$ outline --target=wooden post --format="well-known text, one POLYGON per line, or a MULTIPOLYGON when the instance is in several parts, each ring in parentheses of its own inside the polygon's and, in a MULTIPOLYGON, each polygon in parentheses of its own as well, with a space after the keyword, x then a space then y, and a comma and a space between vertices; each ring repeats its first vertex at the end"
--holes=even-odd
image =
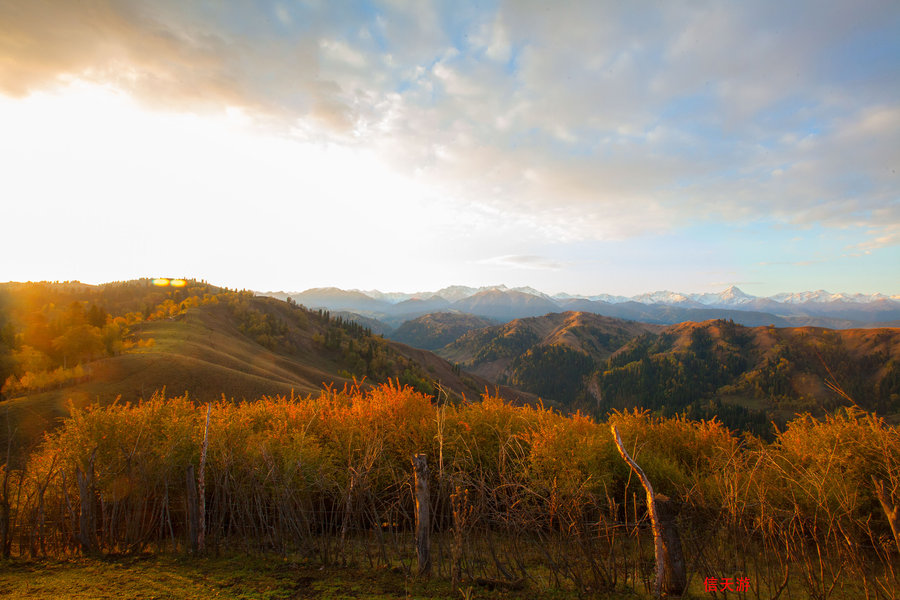
POLYGON ((430 525, 428 479, 428 470, 426 454, 416 454, 412 459, 415 475, 416 537, 416 546, 419 575, 430 575, 431 566, 430 555, 430 525))
POLYGON ((211 404, 207 404, 207 409, 206 422, 200 460, 198 485, 199 489, 198 542, 197 544, 199 553, 205 551, 205 526, 206 522, 205 495, 205 468, 208 445, 208 434, 211 408, 211 404))
POLYGON ((664 595, 682 595, 686 586, 686 578, 685 567, 680 540, 674 521, 675 512, 670 501, 664 496, 656 496, 649 480, 637 463, 632 459, 625 449, 615 424, 610 426, 619 452, 622 457, 639 477, 647 495, 647 505, 653 532, 657 575, 654 594, 658 597, 664 595))
POLYGON ((93 481, 96 448, 90 457, 87 474, 81 471, 80 467, 76 466, 76 478, 79 491, 80 507, 78 541, 84 553, 91 553, 95 551, 97 546, 95 538, 96 534, 94 513, 95 501, 93 481))
POLYGON ((10 522, 10 506, 7 495, 8 489, 8 470, 4 474, 2 499, 0 499, 0 557, 7 560, 10 556, 11 546, 11 537, 9 528, 10 522))
POLYGON ((186 494, 189 546, 190 552, 195 553, 198 551, 199 535, 199 513, 197 489, 193 465, 191 464, 186 469, 186 494))

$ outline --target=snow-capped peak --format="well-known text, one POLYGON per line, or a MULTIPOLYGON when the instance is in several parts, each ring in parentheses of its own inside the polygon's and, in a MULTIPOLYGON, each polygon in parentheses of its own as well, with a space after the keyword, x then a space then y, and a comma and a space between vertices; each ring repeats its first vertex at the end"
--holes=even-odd
POLYGON ((874 302, 880 300, 892 300, 897 298, 880 293, 868 294, 856 293, 852 294, 842 293, 831 293, 825 290, 817 290, 811 291, 792 293, 781 293, 770 297, 771 300, 787 304, 800 304, 809 302, 816 303, 823 303, 840 301, 844 302, 861 303, 865 303, 874 302))
POLYGON ((732 285, 722 292, 716 293, 692 294, 692 299, 704 305, 721 305, 730 306, 744 304, 751 302, 757 298, 756 297, 745 293, 736 286, 732 285))
POLYGON ((679 304, 689 302, 693 299, 680 293, 673 292, 665 290, 642 294, 632 297, 632 300, 645 304, 679 304))

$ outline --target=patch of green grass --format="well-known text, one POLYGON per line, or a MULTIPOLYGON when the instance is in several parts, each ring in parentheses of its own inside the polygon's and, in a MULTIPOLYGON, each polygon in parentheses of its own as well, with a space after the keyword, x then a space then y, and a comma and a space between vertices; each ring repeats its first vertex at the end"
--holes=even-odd
POLYGON ((531 600, 569 600, 578 597, 572 592, 549 590, 528 590, 520 591, 494 590, 463 584, 460 589, 452 590, 450 582, 439 578, 423 579, 408 576, 398 570, 351 567, 322 567, 315 563, 273 556, 188 557, 173 555, 141 555, 137 556, 32 561, 21 559, 0 562, 0 597, 12 599, 97 600, 211 598, 242 600, 337 599, 351 598, 375 600, 400 599, 458 600, 465 598, 495 600, 527 597, 531 600))

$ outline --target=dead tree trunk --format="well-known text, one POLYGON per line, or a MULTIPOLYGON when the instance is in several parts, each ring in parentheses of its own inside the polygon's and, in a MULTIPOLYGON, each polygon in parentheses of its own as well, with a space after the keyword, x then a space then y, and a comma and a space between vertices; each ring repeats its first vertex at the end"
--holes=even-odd
POLYGON ((885 514, 893 534, 898 551, 900 553, 900 505, 893 505, 891 501, 890 493, 885 490, 884 483, 878 480, 873 477, 874 490, 885 514))
POLYGON ((186 468, 186 495, 188 530, 188 537, 189 551, 197 554, 199 546, 199 510, 197 488, 194 472, 194 468, 192 464, 186 468))
POLYGON ((686 571, 680 536, 675 519, 678 511, 678 504, 662 494, 657 494, 655 498, 656 510, 660 525, 660 531, 663 539, 665 574, 665 578, 662 583, 662 589, 666 594, 680 595, 686 587, 686 571))
POLYGON ((94 471, 94 465, 96 450, 91 455, 86 473, 82 472, 80 467, 76 466, 76 478, 79 492, 80 506, 78 541, 84 553, 92 553, 97 549, 96 536, 95 514, 94 471))
POLYGON ((412 458, 415 474, 416 537, 416 546, 419 575, 430 575, 431 566, 430 555, 430 525, 427 459, 425 454, 417 454, 412 458))
POLYGON ((648 511, 651 520, 654 542, 657 575, 655 586, 655 596, 672 595, 682 595, 686 586, 686 574, 680 539, 674 520, 675 512, 671 502, 663 496, 656 497, 649 480, 642 470, 626 451, 615 425, 610 425, 619 453, 639 477, 646 492, 648 511))

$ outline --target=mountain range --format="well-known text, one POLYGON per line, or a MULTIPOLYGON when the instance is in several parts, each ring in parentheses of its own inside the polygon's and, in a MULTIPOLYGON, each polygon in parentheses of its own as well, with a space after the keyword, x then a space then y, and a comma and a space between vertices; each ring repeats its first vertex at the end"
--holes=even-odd
POLYGON ((501 322, 557 312, 578 311, 643 322, 668 325, 682 322, 727 319, 746 326, 774 325, 779 327, 814 326, 841 329, 900 325, 900 297, 881 294, 835 294, 823 290, 808 292, 778 294, 770 297, 752 296, 733 285, 719 293, 682 293, 660 291, 629 297, 602 294, 589 296, 560 293, 551 296, 529 287, 510 288, 504 285, 482 287, 452 286, 433 292, 408 293, 315 288, 300 292, 265 292, 261 294, 282 299, 290 298, 308 307, 349 312, 385 323, 387 331, 421 315, 437 312, 464 313, 501 322))

